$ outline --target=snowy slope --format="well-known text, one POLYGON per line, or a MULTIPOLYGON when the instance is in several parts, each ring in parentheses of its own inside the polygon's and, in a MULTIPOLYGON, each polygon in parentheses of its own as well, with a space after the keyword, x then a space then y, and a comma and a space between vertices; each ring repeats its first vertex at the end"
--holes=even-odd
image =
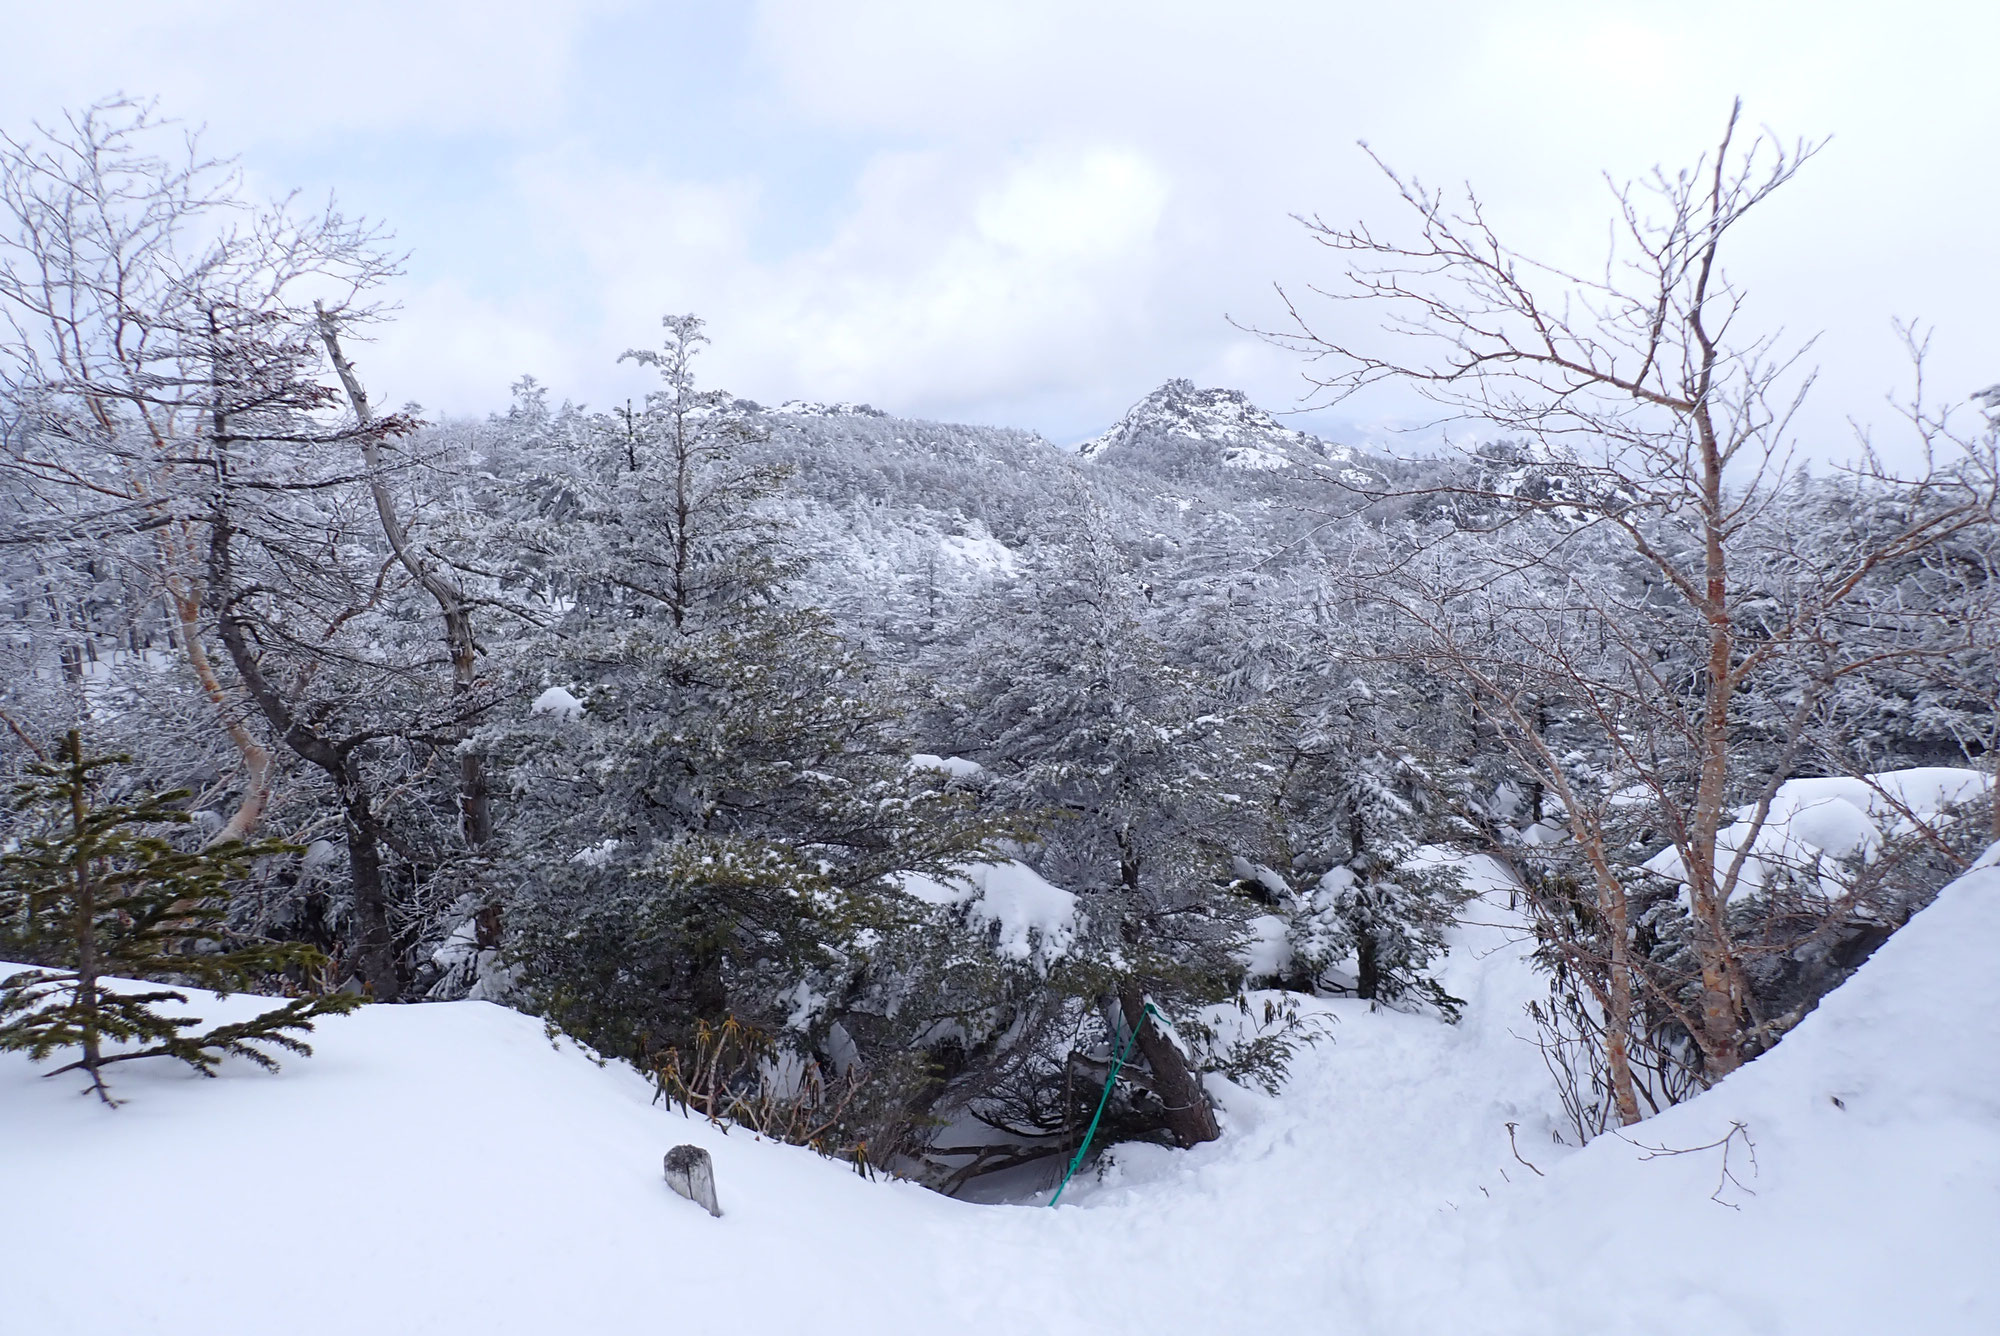
POLYGON ((373 1009, 323 1025, 316 1056, 272 1077, 238 1067, 209 1083, 164 1067, 121 1074, 127 1107, 109 1112, 11 1057, 0 1061, 0 1333, 317 1332, 542 1333, 637 1331, 1056 1333, 1327 1331, 1349 1333, 1970 1333, 2000 1330, 1992 1245, 2000 1235, 2000 1031, 1991 962, 2000 949, 2000 868, 1982 868, 1955 883, 1776 1049, 1705 1096, 1640 1127, 1634 1140, 1678 1150, 1716 1140, 1741 1121, 1756 1146, 1754 1177, 1739 1137, 1730 1161, 1744 1185, 1714 1201, 1720 1150, 1657 1158, 1609 1136, 1578 1152, 1558 1145, 1538 1055, 1515 1037, 1522 1000, 1538 990, 1498 890, 1468 914, 1445 982, 1470 1003, 1462 1026, 1331 1003, 1333 1040, 1303 1054, 1282 1096, 1227 1091, 1225 1140, 1185 1154, 1122 1147, 1100 1179, 1078 1179, 1058 1210, 962 1204, 663 1112, 638 1078, 547 1039, 536 1022, 481 1002, 373 1009), (682 1140, 713 1151, 725 1218, 712 1220, 661 1183, 660 1154, 682 1140), (125 1257, 77 1257, 74 1239, 126 1229, 152 1239, 125 1257), (1508 1121, 1544 1178, 1514 1160, 1508 1121))
MULTIPOLYGON (((1978 868, 1949 887, 1778 1046, 1703 1096, 1632 1129, 1630 1141, 1674 1150, 1713 1143, 1741 1123, 1756 1147, 1754 1177, 1739 1140, 1729 1162, 1744 1189, 1720 1183, 1720 1151, 1660 1158, 1611 1137, 1598 1140, 1535 1190, 1470 1224, 1463 1243, 1473 1307, 1496 1312, 1513 1303, 1525 1276, 1545 1294, 1541 1323, 1514 1314, 1488 1331, 1582 1331, 1601 1321, 1620 1331, 1992 1333, 2000 1330, 2000 1078, 2000 1011, 1995 1008, 1995 956, 2000 947, 2000 852, 1996 845, 1978 868), (1628 1261, 1643 1250, 1667 1262, 1651 1276, 1636 1273, 1628 1261), (1617 1285, 1569 1286, 1563 1276, 1626 1276, 1617 1285)), ((1460 1295, 1432 1311, 1463 1312, 1460 1295)))

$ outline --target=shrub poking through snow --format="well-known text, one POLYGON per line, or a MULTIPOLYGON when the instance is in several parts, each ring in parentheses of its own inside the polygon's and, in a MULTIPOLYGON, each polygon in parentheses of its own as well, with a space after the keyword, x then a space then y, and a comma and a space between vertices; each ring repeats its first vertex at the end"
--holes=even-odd
POLYGON ((868 1125, 886 1087, 858 1062, 842 1073, 827 1072, 815 1058, 786 1051, 767 1033, 731 1017, 716 1025, 697 1020, 689 1047, 668 1049, 651 1068, 657 1098, 699 1113, 718 1126, 737 1125, 779 1142, 806 1147, 825 1157, 846 1160, 865 1176, 872 1172, 868 1125))
POLYGON ((100 801, 104 772, 129 757, 85 757, 78 732, 69 732, 54 759, 29 764, 12 806, 25 828, 15 849, 0 857, 0 947, 35 964, 0 981, 0 1050, 26 1051, 37 1062, 74 1049, 78 1057, 48 1075, 81 1070, 100 1099, 114 1106, 102 1070, 113 1063, 155 1056, 177 1058, 211 1077, 223 1056, 238 1055, 272 1070, 278 1064, 260 1044, 308 1056, 311 1049, 299 1038, 319 1015, 350 1011, 362 999, 347 994, 296 998, 257 1016, 197 1033, 201 1018, 163 1014, 161 1004, 186 1004, 188 996, 171 988, 135 989, 107 978, 174 978, 227 994, 287 968, 311 972, 322 960, 303 944, 236 941, 223 925, 227 884, 245 873, 249 859, 297 851, 283 843, 230 841, 188 853, 157 832, 191 819, 170 805, 188 796, 182 791, 143 795, 128 803, 100 801))

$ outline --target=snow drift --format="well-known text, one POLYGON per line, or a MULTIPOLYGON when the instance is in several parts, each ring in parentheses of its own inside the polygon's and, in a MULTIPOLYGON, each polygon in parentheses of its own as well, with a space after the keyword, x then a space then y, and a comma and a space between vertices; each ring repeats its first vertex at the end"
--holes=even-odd
POLYGON ((1697 1100, 1578 1152, 1552 1139, 1559 1122, 1519 1008, 1539 987, 1502 897, 1471 906, 1444 982, 1469 1003, 1463 1025, 1324 1002, 1333 1038, 1302 1053, 1283 1095, 1224 1089, 1225 1139, 1186 1153, 1122 1146, 1072 1186, 1061 1209, 972 1206, 688 1119, 654 1105, 643 1080, 545 1035, 539 1022, 483 1002, 372 1009, 321 1025, 316 1056, 272 1077, 238 1065, 209 1082, 165 1064, 121 1074, 125 1108, 106 1110, 12 1056, 0 1061, 0 1330, 47 1335, 270 1332, 579 1333, 631 1331, 1070 1333, 1339 1331, 1353 1333, 1970 1333, 2000 1330, 2000 1292, 1989 1253, 2000 1232, 2000 1030, 1991 963, 2000 946, 2000 867, 1987 863, 1952 885, 1779 1046, 1697 1100), (715 1220, 664 1185, 661 1154, 682 1141, 711 1151, 724 1215, 715 1220))
MULTIPOLYGON (((1979 799, 1993 782, 1984 772, 1954 767, 1920 767, 1856 777, 1795 778, 1780 785, 1760 826, 1753 806, 1736 810, 1736 820, 1718 833, 1716 855, 1725 872, 1740 858, 1741 870, 1732 898, 1756 896, 1775 879, 1788 873, 1810 873, 1830 898, 1844 890, 1839 860, 1874 858, 1888 840, 1922 827, 1935 828, 1947 822, 1956 810, 1979 799)), ((1644 864, 1651 871, 1675 881, 1686 876, 1680 853, 1670 846, 1644 864)))

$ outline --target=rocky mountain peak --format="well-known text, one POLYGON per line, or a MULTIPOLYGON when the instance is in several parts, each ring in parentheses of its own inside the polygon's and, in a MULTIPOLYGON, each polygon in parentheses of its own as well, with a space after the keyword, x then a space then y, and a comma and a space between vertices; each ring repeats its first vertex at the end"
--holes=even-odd
POLYGON ((1136 403, 1110 430, 1080 447, 1079 454, 1087 458, 1128 450, 1153 452, 1170 445, 1184 450, 1190 445, 1207 447, 1215 461, 1229 467, 1264 470, 1291 468, 1302 454, 1317 461, 1346 459, 1349 451, 1282 424, 1238 390, 1218 387, 1198 388, 1190 379, 1171 379, 1136 403))

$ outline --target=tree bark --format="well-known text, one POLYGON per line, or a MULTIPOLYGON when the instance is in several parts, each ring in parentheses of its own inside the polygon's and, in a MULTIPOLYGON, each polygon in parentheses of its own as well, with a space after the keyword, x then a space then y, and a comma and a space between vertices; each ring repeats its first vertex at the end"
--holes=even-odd
POLYGON ((1377 998, 1380 987, 1379 952, 1374 937, 1364 928, 1356 936, 1357 975, 1356 996, 1361 999, 1373 1001, 1377 998))
POLYGON ((1221 1131, 1200 1080, 1174 1042, 1154 1024, 1146 1012, 1143 993, 1136 986, 1123 989, 1119 998, 1127 1028, 1137 1029, 1137 1045, 1152 1072, 1154 1090, 1165 1104, 1168 1130, 1182 1148, 1218 1139, 1221 1131))
MULTIPOLYGON (((1633 1018, 1633 995, 1630 953, 1630 902, 1624 883, 1613 868, 1600 836, 1586 826, 1572 805, 1572 833, 1583 843, 1597 883, 1599 914, 1607 949, 1604 1003, 1606 1033, 1605 1054, 1615 1111, 1621 1126, 1632 1126, 1641 1120, 1635 1077, 1630 1066, 1629 1043, 1633 1018)), ((1565 801, 1573 804, 1573 799, 1565 793, 1565 801)))
POLYGON ((376 1001, 399 1002, 402 986, 388 913, 388 898, 383 884, 379 841, 370 804, 349 766, 349 774, 343 784, 344 826, 361 940, 360 961, 362 975, 376 1001))
POLYGON ((222 728, 244 761, 246 781, 243 799, 210 843, 249 839, 259 826, 273 793, 274 757, 242 723, 230 716, 231 700, 207 653, 201 634, 199 595, 193 592, 196 581, 171 580, 167 591, 179 625, 183 651, 203 691, 218 712, 222 728))

